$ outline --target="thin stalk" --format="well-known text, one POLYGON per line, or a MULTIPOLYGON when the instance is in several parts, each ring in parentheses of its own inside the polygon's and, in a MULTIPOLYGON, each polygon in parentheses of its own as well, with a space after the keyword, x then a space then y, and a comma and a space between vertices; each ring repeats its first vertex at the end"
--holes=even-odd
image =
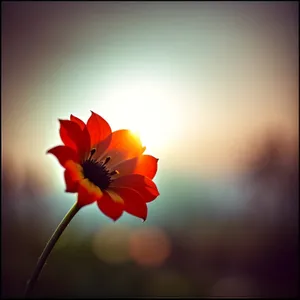
POLYGON ((25 298, 29 297, 30 293, 31 293, 36 282, 45 264, 47 259, 51 252, 53 248, 57 242, 59 238, 78 211, 79 211, 80 207, 76 202, 73 206, 65 216, 62 220, 49 240, 44 249, 41 255, 38 260, 37 264, 31 277, 28 281, 26 287, 25 294, 25 298))

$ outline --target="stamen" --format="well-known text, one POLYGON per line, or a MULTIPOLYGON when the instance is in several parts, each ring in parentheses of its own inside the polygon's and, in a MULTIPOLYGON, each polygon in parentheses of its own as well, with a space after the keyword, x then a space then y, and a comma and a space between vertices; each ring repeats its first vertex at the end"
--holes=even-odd
POLYGON ((104 165, 106 164, 110 161, 111 157, 109 156, 107 157, 106 158, 103 164, 104 165))
POLYGON ((89 156, 88 160, 91 160, 92 156, 95 154, 96 150, 94 147, 90 152, 90 156, 89 156))
POLYGON ((115 175, 119 175, 121 173, 117 170, 115 170, 110 173, 108 174, 111 176, 115 175))

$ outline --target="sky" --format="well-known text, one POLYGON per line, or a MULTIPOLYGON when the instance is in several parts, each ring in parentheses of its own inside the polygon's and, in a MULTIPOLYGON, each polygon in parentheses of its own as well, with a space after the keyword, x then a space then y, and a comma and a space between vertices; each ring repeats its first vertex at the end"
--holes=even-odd
POLYGON ((90 109, 106 119, 114 130, 124 128, 133 130, 139 134, 149 153, 160 159, 157 180, 162 186, 167 178, 184 176, 189 181, 202 177, 227 176, 241 171, 248 154, 256 147, 255 141, 272 129, 289 142, 293 141, 298 134, 298 3, 294 2, 136 2, 18 2, 2 2, 2 118, 3 161, 20 176, 26 177, 28 168, 51 189, 63 192, 64 185, 61 168, 53 157, 45 155, 48 149, 60 144, 58 119, 67 119, 72 114, 86 121, 90 115, 90 109))

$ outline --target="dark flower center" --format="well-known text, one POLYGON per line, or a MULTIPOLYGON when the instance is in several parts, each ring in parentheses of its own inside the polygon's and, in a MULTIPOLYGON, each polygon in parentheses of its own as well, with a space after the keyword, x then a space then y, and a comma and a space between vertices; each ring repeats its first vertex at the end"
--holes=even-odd
POLYGON ((93 159, 92 158, 96 151, 96 149, 91 149, 89 158, 85 161, 82 163, 84 177, 86 178, 101 189, 106 189, 112 181, 111 176, 118 174, 117 170, 111 172, 107 169, 106 164, 110 161, 110 157, 109 156, 105 158, 105 160, 101 162, 93 159))
POLYGON ((90 159, 87 160, 82 163, 83 171, 85 179, 86 178, 101 189, 107 189, 112 180, 111 180, 111 173, 108 171, 104 163, 90 159))

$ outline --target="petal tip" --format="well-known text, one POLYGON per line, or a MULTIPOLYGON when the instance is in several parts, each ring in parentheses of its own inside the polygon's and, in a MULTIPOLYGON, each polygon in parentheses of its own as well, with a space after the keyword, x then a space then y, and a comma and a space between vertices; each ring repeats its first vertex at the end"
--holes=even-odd
POLYGON ((72 121, 65 119, 59 119, 57 120, 61 123, 60 124, 64 123, 67 124, 68 122, 68 124, 72 121))
POLYGON ((76 192, 69 189, 65 189, 64 192, 69 193, 76 193, 76 192))
POLYGON ((45 154, 51 154, 55 155, 53 151, 58 147, 60 146, 56 146, 56 147, 51 148, 47 150, 45 154))
POLYGON ((65 124, 66 120, 62 119, 58 119, 59 122, 62 127, 64 123, 65 125, 66 123, 65 124))

